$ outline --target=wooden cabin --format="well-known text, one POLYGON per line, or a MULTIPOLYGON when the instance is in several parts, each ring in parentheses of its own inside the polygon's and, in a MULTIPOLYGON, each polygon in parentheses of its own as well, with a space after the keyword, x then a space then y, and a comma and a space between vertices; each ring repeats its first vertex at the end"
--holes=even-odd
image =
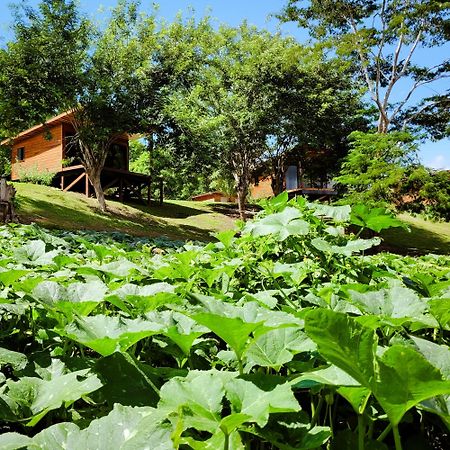
MULTIPOLYGON (((306 196, 313 200, 317 199, 322 200, 328 200, 337 194, 333 183, 330 176, 327 172, 326 151, 321 151, 316 149, 300 148, 288 155, 285 167, 286 169, 280 184, 284 190, 288 192, 289 196, 301 195, 306 196)), ((269 168, 263 164, 254 174, 254 180, 250 187, 250 193, 253 199, 267 198, 274 195, 269 168)))
MULTIPOLYGON (((78 146, 74 138, 75 132, 70 119, 70 113, 63 113, 49 120, 44 124, 37 125, 21 133, 11 140, 2 142, 2 145, 11 145, 11 181, 19 181, 29 171, 54 173, 54 184, 64 191, 72 191, 82 192, 89 196, 94 192, 88 177, 82 164, 78 146)), ((151 181, 150 176, 129 171, 129 138, 128 134, 123 134, 112 143, 101 176, 102 187, 107 193, 121 201, 134 199, 143 200, 142 191, 147 190, 146 202, 150 203, 150 189, 151 181)))
POLYGON ((235 203, 236 201, 236 196, 231 195, 231 196, 224 193, 220 191, 212 191, 214 192, 210 192, 197 195, 190 198, 194 201, 207 201, 227 203, 235 203))

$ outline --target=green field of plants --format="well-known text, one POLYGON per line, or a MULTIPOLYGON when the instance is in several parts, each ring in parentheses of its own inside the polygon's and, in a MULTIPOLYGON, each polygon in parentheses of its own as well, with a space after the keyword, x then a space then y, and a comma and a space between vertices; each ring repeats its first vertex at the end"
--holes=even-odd
POLYGON ((408 450, 449 449, 450 420, 450 256, 429 255, 417 258, 375 252, 380 241, 376 232, 403 224, 382 209, 370 210, 360 205, 353 208, 311 204, 301 198, 289 201, 282 195, 264 203, 264 211, 235 231, 222 232, 215 243, 203 244, 132 238, 122 234, 50 232, 33 225, 9 225, 0 227, 0 310, 1 317, 0 368, 0 449, 136 449, 256 449, 408 450))

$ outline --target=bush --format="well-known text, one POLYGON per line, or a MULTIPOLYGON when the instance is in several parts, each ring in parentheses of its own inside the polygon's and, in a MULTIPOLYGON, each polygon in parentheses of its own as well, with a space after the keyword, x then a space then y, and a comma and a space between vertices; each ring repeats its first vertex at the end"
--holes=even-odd
POLYGON ((21 169, 18 170, 19 178, 21 182, 24 182, 49 186, 51 185, 56 173, 52 172, 47 169, 43 170, 39 169, 37 166, 33 166, 33 167, 21 169))
POLYGON ((435 171, 422 166, 418 166, 411 171, 409 175, 402 183, 400 189, 402 202, 398 204, 398 209, 414 213, 419 213, 429 218, 436 220, 450 220, 450 172, 445 170, 435 171))
POLYGON ((407 172, 416 158, 416 146, 413 136, 405 132, 394 132, 386 134, 354 132, 349 137, 351 150, 343 162, 340 175, 334 179, 343 193, 344 200, 349 204, 361 203, 388 206, 392 204, 396 204, 399 198, 399 187, 407 172))

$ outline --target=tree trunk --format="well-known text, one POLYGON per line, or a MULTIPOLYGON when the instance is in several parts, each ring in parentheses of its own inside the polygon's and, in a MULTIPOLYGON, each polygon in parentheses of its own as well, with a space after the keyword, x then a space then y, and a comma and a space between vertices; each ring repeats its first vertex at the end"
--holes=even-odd
POLYGON ((101 211, 104 212, 107 210, 104 192, 101 183, 100 179, 101 169, 94 170, 86 168, 86 172, 92 185, 94 189, 97 200, 101 211))
POLYGON ((390 123, 390 121, 380 112, 377 131, 380 134, 387 134, 390 123))
POLYGON ((277 162, 273 164, 271 178, 271 185, 274 196, 276 196, 280 194, 284 189, 284 185, 283 181, 284 175, 284 165, 281 164, 277 162))
POLYGON ((234 173, 234 177, 236 181, 236 188, 238 203, 239 212, 241 220, 246 221, 247 216, 246 215, 245 204, 248 193, 248 189, 249 185, 247 177, 244 175, 234 173))

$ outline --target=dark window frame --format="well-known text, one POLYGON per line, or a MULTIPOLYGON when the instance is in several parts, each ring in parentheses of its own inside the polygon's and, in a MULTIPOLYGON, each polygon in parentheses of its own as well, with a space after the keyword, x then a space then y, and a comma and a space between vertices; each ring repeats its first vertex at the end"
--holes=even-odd
POLYGON ((25 160, 25 147, 21 147, 17 149, 17 156, 16 158, 18 162, 21 162, 25 160))

